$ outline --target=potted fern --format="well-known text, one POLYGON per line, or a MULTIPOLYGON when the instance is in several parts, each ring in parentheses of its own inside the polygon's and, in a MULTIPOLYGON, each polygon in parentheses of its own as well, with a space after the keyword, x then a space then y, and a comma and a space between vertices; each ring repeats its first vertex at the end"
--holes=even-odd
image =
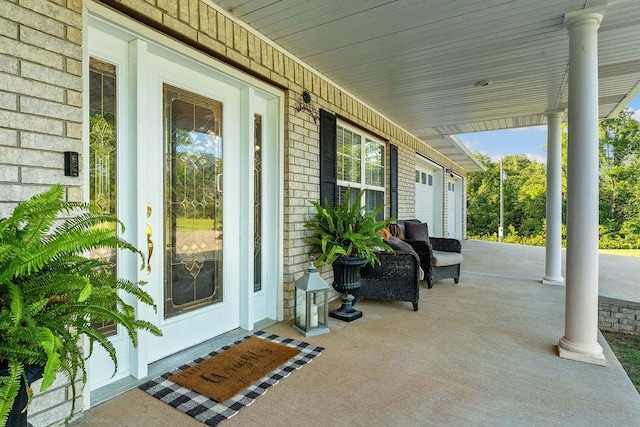
POLYGON ((338 309, 331 312, 329 316, 346 321, 351 321, 361 317, 362 313, 352 308, 354 298, 353 294, 360 286, 360 268, 367 263, 375 264, 379 262, 377 252, 393 250, 384 240, 380 231, 391 223, 394 219, 379 220, 375 219, 384 206, 380 206, 367 213, 361 203, 364 194, 364 190, 359 191, 355 198, 351 201, 351 190, 347 189, 342 202, 335 208, 329 207, 327 201, 323 204, 314 201, 310 201, 316 210, 316 214, 304 225, 314 231, 307 241, 312 244, 312 251, 319 254, 314 263, 319 264, 331 264, 334 272, 334 280, 333 287, 342 294, 342 306, 338 309))
POLYGON ((88 378, 85 363, 96 344, 103 346, 117 367, 115 348, 98 328, 97 323, 110 323, 124 327, 135 347, 139 329, 161 336, 161 331, 151 323, 136 319, 134 309, 123 297, 128 294, 145 304, 155 307, 151 297, 135 283, 117 278, 114 273, 114 261, 83 256, 88 252, 100 248, 106 248, 129 251, 140 255, 144 265, 142 253, 132 245, 117 236, 117 228, 125 229, 123 225, 115 216, 102 213, 83 203, 63 201, 64 187, 55 184, 47 191, 37 195, 17 206, 10 217, 0 219, 0 425, 26 425, 25 400, 29 401, 31 396, 30 383, 42 376, 41 392, 51 386, 58 373, 62 372, 69 380, 72 392, 72 407, 66 422, 73 416, 76 393, 76 380, 79 374, 84 384, 88 378), (81 347, 84 337, 88 338, 89 345, 83 351, 81 347), (70 218, 61 222, 62 215, 70 218))

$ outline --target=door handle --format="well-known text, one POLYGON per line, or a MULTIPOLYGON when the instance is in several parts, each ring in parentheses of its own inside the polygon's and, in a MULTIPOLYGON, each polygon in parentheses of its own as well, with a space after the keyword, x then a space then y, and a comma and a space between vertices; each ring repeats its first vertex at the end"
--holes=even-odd
MULTIPOLYGON (((148 250, 147 259, 147 275, 151 274, 151 263, 150 263, 153 252, 154 246, 152 239, 152 227, 148 222, 146 227, 147 241, 147 252, 148 250)), ((152 208, 150 203, 147 203, 147 218, 151 218, 150 217, 152 213, 152 208)))

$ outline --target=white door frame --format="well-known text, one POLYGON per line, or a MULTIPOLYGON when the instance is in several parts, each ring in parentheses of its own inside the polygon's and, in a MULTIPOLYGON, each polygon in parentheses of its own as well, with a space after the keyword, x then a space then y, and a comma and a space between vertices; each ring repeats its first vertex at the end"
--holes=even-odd
MULTIPOLYGON (((217 75, 221 79, 247 89, 256 96, 266 100, 266 112, 269 116, 269 146, 265 169, 269 170, 264 179, 264 187, 270 196, 264 215, 269 227, 265 238, 269 248, 264 264, 268 279, 264 294, 265 307, 264 314, 256 316, 253 312, 253 281, 238 282, 250 289, 241 289, 242 300, 240 304, 239 326, 251 330, 255 322, 265 317, 283 320, 283 207, 284 115, 284 94, 279 90, 195 50, 187 49, 180 43, 94 2, 85 2, 84 17, 85 28, 97 28, 108 32, 128 45, 130 68, 135 67, 136 73, 129 76, 129 94, 138 110, 147 108, 143 82, 148 71, 146 53, 150 51, 181 62, 186 61, 217 75)), ((131 218, 121 217, 127 224, 128 239, 146 252, 146 228, 133 218, 145 218, 147 205, 134 201, 135 197, 126 193, 125 198, 137 206, 131 218)), ((153 337, 145 332, 140 332, 138 349, 131 349, 129 367, 124 373, 139 378, 146 376, 149 361, 143 349, 148 348, 153 337)), ((132 142, 147 137, 143 123, 137 122, 134 114, 127 114, 128 119, 135 119, 121 129, 132 142)), ((135 162, 134 157, 143 158, 147 153, 139 147, 135 156, 125 153, 125 159, 119 159, 124 167, 138 173, 137 179, 143 179, 144 171, 125 162, 135 162)), ((84 75, 88 77, 89 39, 89 30, 84 32, 84 75)), ((250 162, 246 161, 238 170, 238 183, 242 184, 242 179, 253 171, 250 162)), ((152 319, 152 310, 141 304, 137 309, 139 318, 152 319)), ((249 155, 254 146, 248 138, 240 142, 239 151, 249 155)), ((88 123, 84 123, 84 152, 88 154, 88 123)), ((135 278, 132 272, 140 265, 130 266, 122 273, 123 277, 135 278)), ((84 103, 88 111, 88 78, 84 78, 84 103)), ((247 192, 247 199, 238 202, 251 207, 254 193, 247 192)), ((87 180, 89 174, 85 174, 84 190, 85 200, 89 200, 87 180)), ((247 266, 239 271, 251 271, 253 266, 247 264, 252 258, 246 258, 247 266)), ((85 406, 90 407, 90 393, 85 393, 85 406)), ((88 156, 83 156, 84 170, 88 170, 88 156)), ((252 109, 248 109, 243 117, 253 117, 252 109)), ((163 250, 158 246, 156 256, 161 257, 163 250)), ((241 225, 249 222, 241 219, 241 225)), ((162 215, 161 208, 156 213, 162 215)), ((163 233, 158 230, 157 237, 163 233)), ((247 243, 245 247, 253 247, 247 243)))
POLYGON ((446 177, 446 183, 453 183, 454 187, 454 191, 448 191, 448 184, 447 187, 447 205, 448 209, 447 222, 447 234, 445 237, 460 239, 462 239, 462 221, 463 217, 462 194, 463 196, 462 187, 462 178, 456 174, 450 172, 450 175, 446 177), (454 215, 453 222, 449 214, 453 210, 454 215))

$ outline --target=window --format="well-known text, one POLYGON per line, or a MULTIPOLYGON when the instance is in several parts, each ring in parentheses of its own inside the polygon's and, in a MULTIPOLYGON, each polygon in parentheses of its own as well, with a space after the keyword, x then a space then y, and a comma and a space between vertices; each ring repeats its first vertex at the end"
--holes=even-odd
MULTIPOLYGON (((117 124, 118 120, 117 103, 117 70, 115 65, 91 57, 89 67, 89 185, 90 203, 101 212, 116 215, 117 189, 117 166, 116 157, 118 145, 117 136, 117 124)), ((90 257, 100 259, 117 264, 117 253, 115 249, 102 249, 90 251, 90 257)), ((116 325, 112 323, 93 323, 105 336, 111 336, 117 333, 116 325)), ((116 270, 110 272, 115 276, 116 270)))
MULTIPOLYGON (((365 190, 363 201, 366 211, 369 212, 384 204, 385 196, 385 146, 360 130, 342 125, 337 125, 337 169, 338 203, 342 201, 348 187, 352 189, 352 197, 356 196, 356 191, 365 190)), ((380 212, 379 219, 384 219, 384 212, 380 212)))
POLYGON ((258 292, 262 290, 262 201, 262 178, 261 174, 263 161, 262 160, 262 148, 263 144, 262 137, 263 131, 262 116, 258 114, 254 114, 254 142, 255 146, 254 151, 254 292, 258 292))
POLYGON ((433 175, 429 173, 423 172, 416 170, 415 181, 417 183, 419 183, 424 184, 429 186, 433 186, 433 175))

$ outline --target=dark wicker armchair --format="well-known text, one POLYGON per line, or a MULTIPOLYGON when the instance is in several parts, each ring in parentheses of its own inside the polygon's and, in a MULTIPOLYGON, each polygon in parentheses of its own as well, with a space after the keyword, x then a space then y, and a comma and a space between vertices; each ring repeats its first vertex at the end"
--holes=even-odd
POLYGON ((425 273, 425 280, 427 280, 428 288, 432 288, 435 281, 447 278, 453 278, 455 283, 459 283, 460 272, 460 268, 462 260, 461 249, 461 242, 456 239, 431 237, 429 242, 413 240, 404 240, 410 244, 419 256, 422 269, 425 273))
POLYGON ((398 251, 394 253, 379 253, 378 256, 381 263, 374 266, 367 264, 361 270, 361 287, 355 296, 357 299, 361 298, 383 300, 408 301, 412 303, 414 312, 418 310, 419 292, 419 262, 415 255, 409 252, 402 251, 398 251))
MULTIPOLYGON (((447 278, 453 278, 455 283, 459 283, 460 269, 463 258, 461 251, 462 246, 460 240, 449 238, 441 238, 428 236, 428 241, 403 239, 408 242, 418 255, 420 259, 420 263, 425 275, 427 282, 428 288, 432 288, 435 281, 447 278)), ((403 227, 406 222, 421 223, 417 220, 408 220, 404 221, 398 221, 403 227)), ((425 223, 424 226, 428 233, 428 227, 425 223)))

